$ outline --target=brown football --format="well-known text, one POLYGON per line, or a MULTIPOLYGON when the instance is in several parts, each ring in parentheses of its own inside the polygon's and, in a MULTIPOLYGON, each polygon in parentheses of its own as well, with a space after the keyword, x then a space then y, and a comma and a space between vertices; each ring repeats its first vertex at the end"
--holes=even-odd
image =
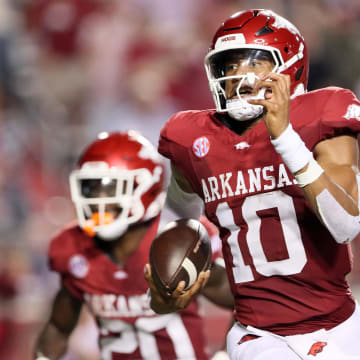
POLYGON ((154 282, 157 288, 163 296, 170 296, 177 286, 180 281, 184 280, 186 284, 185 288, 189 288, 196 280, 200 272, 210 268, 212 256, 210 239, 206 229, 200 222, 194 219, 180 219, 166 225, 153 241, 150 250, 150 256, 149 261, 154 282))

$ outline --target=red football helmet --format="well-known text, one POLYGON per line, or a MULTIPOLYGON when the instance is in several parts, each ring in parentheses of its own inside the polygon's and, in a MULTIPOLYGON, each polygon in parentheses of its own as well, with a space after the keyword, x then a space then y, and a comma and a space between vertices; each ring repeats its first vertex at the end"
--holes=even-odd
POLYGON ((228 111, 225 105, 227 101, 224 88, 224 81, 231 77, 225 77, 224 71, 221 67, 221 55, 225 55, 232 51, 256 50, 254 53, 268 56, 274 64, 272 72, 286 74, 290 75, 291 81, 291 95, 294 96, 305 92, 307 87, 309 63, 307 49, 302 35, 294 25, 284 18, 270 10, 259 9, 243 11, 234 14, 222 24, 216 32, 208 53, 205 58, 205 67, 210 87, 216 106, 217 111, 228 111))
POLYGON ((128 228, 132 224, 146 221, 155 217, 159 214, 163 206, 165 198, 164 183, 164 165, 160 155, 148 140, 135 131, 120 133, 100 133, 97 139, 84 151, 79 160, 77 169, 70 174, 70 182, 71 194, 77 213, 79 224, 88 235, 96 235, 105 240, 112 240, 122 235, 128 228))

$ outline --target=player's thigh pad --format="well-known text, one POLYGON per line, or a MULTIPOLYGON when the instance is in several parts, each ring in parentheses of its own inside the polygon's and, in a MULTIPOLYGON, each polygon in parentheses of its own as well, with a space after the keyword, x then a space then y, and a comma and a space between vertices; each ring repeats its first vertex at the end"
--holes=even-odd
POLYGON ((300 358, 287 346, 286 342, 271 336, 265 336, 243 342, 239 344, 243 336, 248 335, 247 331, 237 324, 234 324, 227 336, 227 351, 231 360, 299 360, 300 358))

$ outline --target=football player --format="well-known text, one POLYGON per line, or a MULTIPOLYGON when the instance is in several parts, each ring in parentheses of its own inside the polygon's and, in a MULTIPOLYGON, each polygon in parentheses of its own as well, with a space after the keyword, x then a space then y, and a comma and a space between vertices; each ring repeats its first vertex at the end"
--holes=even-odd
MULTIPOLYGON (((309 60, 306 44, 302 35, 293 24, 270 10, 259 9, 236 12, 217 29, 208 53, 205 57, 205 68, 217 110, 188 111, 175 114, 162 129, 159 144, 159 152, 172 161, 172 177, 167 194, 167 202, 182 213, 182 217, 198 217, 204 204, 207 217, 218 226, 222 240, 223 254, 232 291, 235 298, 236 322, 227 335, 227 351, 232 359, 251 360, 294 359, 360 359, 360 310, 351 293, 346 277, 351 269, 350 243, 360 233, 359 200, 359 152, 357 138, 360 128, 360 103, 351 91, 333 86, 307 93, 309 60)), ((191 302, 192 291, 183 291, 184 284, 180 283, 173 295, 172 308, 182 308, 191 302)), ((208 274, 202 274, 194 286, 203 286, 206 282, 208 274)), ((153 296, 153 308, 161 307, 166 312, 166 304, 155 303, 158 297, 153 296)), ((151 284, 152 293, 156 294, 156 288, 151 284)), ((151 273, 147 273, 147 278, 151 281, 151 273)))
MULTIPOLYGON (((51 241, 49 251, 50 268, 61 275, 61 287, 54 300, 50 317, 36 343, 35 356, 36 360, 57 359, 66 351, 68 338, 77 323, 82 305, 86 305, 95 318, 99 331, 99 342, 102 360, 139 359, 208 359, 202 334, 202 320, 198 313, 198 304, 194 302, 185 311, 163 315, 156 315, 150 307, 147 292, 148 287, 144 277, 144 267, 147 262, 151 242, 157 231, 159 217, 164 201, 164 166, 160 156, 150 142, 137 132, 130 131, 121 133, 101 133, 96 141, 90 144, 81 156, 76 169, 70 175, 71 196, 75 206, 78 220, 59 232, 51 241)), ((215 277, 210 279, 203 293, 211 299, 219 299, 216 281, 228 283, 225 270, 214 264, 215 277)), ((231 292, 227 290, 229 302, 231 308, 232 298, 231 292)))

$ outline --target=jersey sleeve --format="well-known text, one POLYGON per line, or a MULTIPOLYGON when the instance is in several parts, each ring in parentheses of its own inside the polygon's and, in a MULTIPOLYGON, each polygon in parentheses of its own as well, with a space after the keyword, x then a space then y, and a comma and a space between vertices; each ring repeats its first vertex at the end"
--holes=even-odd
POLYGON ((293 126, 300 135, 310 150, 313 151, 315 146, 320 142, 337 136, 348 135, 356 137, 360 130, 360 102, 350 90, 336 87, 330 87, 321 89, 303 95, 303 99, 300 95, 298 100, 294 99, 295 103, 299 100, 299 104, 294 107, 300 106, 300 111, 295 111, 293 126))
POLYGON ((335 89, 325 104, 320 123, 320 133, 321 141, 335 136, 346 135, 351 135, 356 136, 360 131, 360 102, 353 93, 349 90, 338 88, 335 89))
POLYGON ((76 252, 76 246, 70 234, 65 231, 53 237, 50 243, 48 254, 48 258, 49 266, 50 270, 57 272, 61 277, 62 284, 67 288, 71 295, 82 300, 83 298, 83 292, 77 287, 73 277, 69 271, 69 263, 70 259, 76 252))
POLYGON ((173 115, 166 123, 162 128, 160 134, 158 145, 158 152, 170 160, 172 160, 172 144, 169 133, 169 125, 174 117, 173 115))
POLYGON ((186 123, 191 123, 192 119, 192 113, 190 112, 181 112, 177 113, 171 117, 161 130, 158 147, 158 152, 170 160, 172 164, 176 167, 189 182, 194 190, 197 191, 198 184, 194 183, 192 174, 194 174, 193 164, 190 158, 189 149, 191 149, 190 139, 192 134, 188 134, 192 127, 186 126, 186 123))
POLYGON ((170 118, 161 130, 158 147, 158 152, 170 160, 179 167, 182 159, 187 156, 187 151, 181 142, 180 132, 184 133, 185 129, 182 126, 182 120, 187 120, 184 117, 184 113, 180 112, 181 113, 177 113, 170 118))

